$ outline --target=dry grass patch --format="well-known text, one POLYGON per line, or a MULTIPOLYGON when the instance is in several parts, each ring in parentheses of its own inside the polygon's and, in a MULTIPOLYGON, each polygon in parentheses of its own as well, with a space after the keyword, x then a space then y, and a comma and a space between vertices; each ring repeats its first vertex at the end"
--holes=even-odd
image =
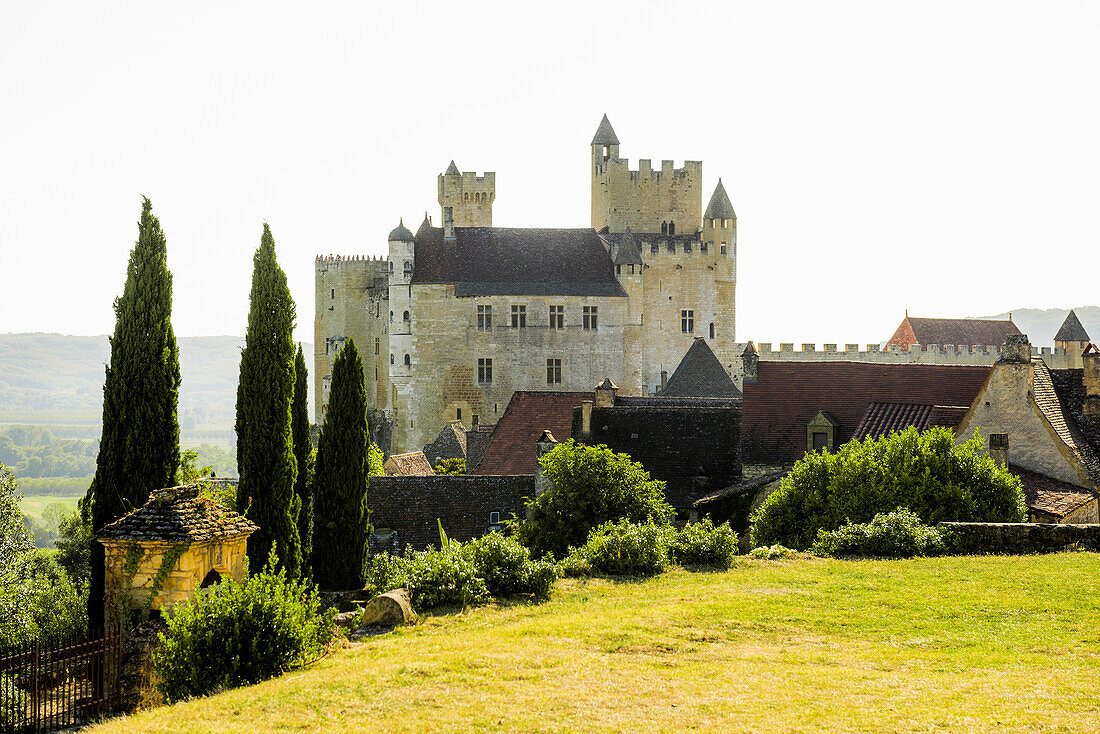
POLYGON ((840 561, 801 557, 780 561, 742 560, 727 573, 671 572, 645 582, 598 579, 562 581, 554 599, 542 605, 504 605, 427 618, 421 625, 349 645, 313 668, 257 685, 111 722, 96 731, 352 731, 379 728, 388 732, 717 730, 773 732, 988 731, 1095 731, 1100 700, 1095 681, 1100 670, 1100 603, 1094 593, 1100 556, 1082 553, 1036 557, 942 558, 905 561, 840 561))

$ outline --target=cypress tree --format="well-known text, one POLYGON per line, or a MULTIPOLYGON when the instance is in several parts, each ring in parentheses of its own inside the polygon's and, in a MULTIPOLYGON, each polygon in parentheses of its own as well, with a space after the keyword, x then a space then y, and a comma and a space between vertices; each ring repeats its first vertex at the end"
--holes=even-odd
POLYGON ((292 431, 294 451, 298 469, 295 492, 299 502, 298 529, 302 552, 302 566, 303 574, 307 572, 310 565, 312 539, 313 509, 312 443, 308 413, 308 377, 303 350, 299 343, 295 361, 295 388, 292 406, 292 431))
POLYGON ((361 357, 353 340, 349 339, 334 360, 328 404, 318 444, 314 482, 313 574, 316 582, 325 589, 354 589, 363 587, 368 535, 371 529, 368 519, 367 496, 371 444, 367 418, 367 400, 361 357))
POLYGON ((297 526, 299 508, 295 488, 297 469, 291 429, 291 407, 295 383, 293 329, 296 312, 284 272, 276 262, 273 238, 269 227, 265 222, 260 245, 255 254, 245 346, 242 352, 236 411, 237 458, 240 481, 237 501, 239 510, 260 527, 247 541, 251 573, 263 570, 274 543, 280 564, 292 579, 300 575, 301 550, 297 526))
MULTIPOLYGON (((82 506, 85 513, 90 512, 94 532, 142 505, 154 489, 172 486, 179 461, 178 390, 181 382, 177 346, 170 320, 172 277, 167 268, 166 240, 148 198, 143 198, 138 237, 129 259, 123 295, 115 300, 116 326, 110 341, 111 357, 105 372, 102 430, 95 475, 82 506)), ((104 546, 92 541, 89 623, 92 628, 103 625, 104 546)))

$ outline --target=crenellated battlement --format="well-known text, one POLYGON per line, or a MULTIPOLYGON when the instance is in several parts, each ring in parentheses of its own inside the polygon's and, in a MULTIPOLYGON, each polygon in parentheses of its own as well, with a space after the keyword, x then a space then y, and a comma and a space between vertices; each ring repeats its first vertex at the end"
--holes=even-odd
MULTIPOLYGON (((795 350, 795 343, 780 343, 777 351, 771 343, 761 343, 755 347, 760 361, 793 362, 812 362, 829 361, 892 364, 981 365, 992 365, 1001 355, 1001 348, 997 346, 967 345, 914 345, 905 350, 900 345, 890 345, 884 349, 877 344, 867 344, 862 351, 859 344, 850 343, 839 349, 839 344, 825 343, 820 351, 815 343, 802 343, 799 350, 795 350)), ((1033 346, 1031 350, 1033 357, 1041 357, 1051 369, 1066 369, 1076 366, 1077 356, 1065 349, 1033 346)))
POLYGON ((384 256, 329 254, 331 255, 317 255, 315 259, 315 270, 320 271, 347 268, 369 270, 376 270, 388 272, 388 262, 384 256))

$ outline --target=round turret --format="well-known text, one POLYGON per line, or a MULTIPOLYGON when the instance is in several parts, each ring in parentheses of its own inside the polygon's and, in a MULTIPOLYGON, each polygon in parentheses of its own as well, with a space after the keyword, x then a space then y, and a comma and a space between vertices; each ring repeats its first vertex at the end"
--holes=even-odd
POLYGON ((409 230, 403 226, 403 218, 400 222, 398 227, 391 231, 388 238, 388 241, 393 242, 410 242, 414 241, 414 237, 410 230, 409 230))

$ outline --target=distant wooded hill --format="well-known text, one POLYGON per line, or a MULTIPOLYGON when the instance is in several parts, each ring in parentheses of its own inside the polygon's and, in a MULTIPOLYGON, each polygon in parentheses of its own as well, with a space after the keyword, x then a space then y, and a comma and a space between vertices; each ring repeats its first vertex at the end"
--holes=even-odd
MULTIPOLYGON (((0 422, 13 423, 98 425, 101 419, 104 367, 109 358, 110 348, 107 336, 79 336, 37 333, 0 334, 0 422)), ((182 381, 178 415, 184 437, 232 440, 240 355, 244 342, 242 336, 178 337, 182 381)), ((308 364, 312 364, 312 344, 303 344, 308 364)))
MULTIPOLYGON (((1012 320, 1020 331, 1027 335, 1032 345, 1039 347, 1053 347, 1054 337, 1067 315, 1069 309, 1040 309, 1022 308, 1011 311, 1012 320)), ((1100 342, 1100 306, 1077 306, 1074 311, 1094 343, 1100 342)), ((991 319, 1008 319, 1010 315, 1006 312, 1001 314, 980 317, 991 319)))

